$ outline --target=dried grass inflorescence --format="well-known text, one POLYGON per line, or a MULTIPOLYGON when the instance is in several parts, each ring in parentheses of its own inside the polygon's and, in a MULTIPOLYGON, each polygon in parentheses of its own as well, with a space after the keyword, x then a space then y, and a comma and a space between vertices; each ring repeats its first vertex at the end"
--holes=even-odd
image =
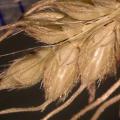
MULTIPOLYGON (((45 1, 43 0, 33 5, 31 9, 26 12, 23 16, 17 23, 3 27, 0 30, 7 29, 13 30, 15 29, 19 29, 26 32, 26 33, 34 38, 39 41, 48 44, 47 48, 42 48, 36 51, 36 54, 26 56, 13 62, 8 70, 1 76, 2 80, 0 82, 0 89, 18 89, 23 88, 30 87, 41 81, 45 92, 46 100, 52 102, 58 99, 63 101, 68 95, 76 84, 76 83, 81 82, 81 86, 84 85, 88 87, 95 83, 98 80, 104 80, 106 76, 116 75, 117 71, 117 66, 120 59, 120 5, 119 1, 115 0, 93 0, 89 1, 83 0, 51 0, 45 1)), ((6 37, 10 34, 7 33, 5 37, 6 37)))

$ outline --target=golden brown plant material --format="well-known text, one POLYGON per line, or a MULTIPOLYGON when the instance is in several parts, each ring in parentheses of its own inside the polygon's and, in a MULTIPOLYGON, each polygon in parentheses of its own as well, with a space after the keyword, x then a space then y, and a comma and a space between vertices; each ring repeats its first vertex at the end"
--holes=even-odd
POLYGON ((55 52, 55 55, 53 56, 52 57, 48 63, 48 64, 44 72, 44 76, 43 80, 44 86, 46 97, 48 99, 55 100, 59 98, 66 97, 71 90, 71 89, 74 85, 77 82, 79 73, 78 72, 78 61, 79 49, 77 47, 77 43, 69 43, 59 47, 55 52))
MULTIPOLYGON (((16 60, 9 68, 1 78, 0 85, 1 89, 5 89, 22 88, 30 87, 41 81, 45 92, 46 101, 49 101, 46 106, 50 103, 56 100, 65 100, 76 84, 81 82, 81 86, 86 86, 89 91, 90 97, 89 101, 92 102, 95 97, 95 83, 97 80, 102 81, 108 76, 115 76, 117 72, 117 67, 119 66, 120 58, 120 0, 42 0, 32 5, 31 9, 26 12, 19 21, 13 24, 1 27, 0 30, 8 30, 7 33, 0 37, 0 42, 9 35, 10 35, 12 30, 20 29, 37 40, 38 42, 42 42, 47 44, 47 48, 43 49, 41 45, 41 50, 36 50, 36 54, 28 55, 21 59, 16 60)), ((28 110, 34 111, 37 109, 32 108, 28 110)), ((16 108, 15 110, 18 112, 16 108)))
POLYGON ((10 67, 2 76, 2 80, 0 82, 0 87, 1 91, 3 89, 18 89, 23 88, 30 87, 36 84, 41 81, 41 80, 43 77, 43 73, 48 55, 51 51, 51 49, 43 49, 39 51, 38 52, 38 53, 34 55, 35 54, 31 55, 28 55, 20 59, 18 59, 14 62, 12 63, 10 67))
MULTIPOLYGON (((115 34, 117 34, 113 31, 115 31, 117 24, 116 22, 111 22, 113 23, 109 23, 105 26, 104 26, 94 33, 89 37, 85 44, 82 45, 79 60, 79 66, 81 78, 81 80, 83 84, 87 84, 99 79, 99 80, 103 79, 105 75, 111 75, 116 73, 116 66, 117 62, 116 60, 117 52, 119 51, 118 47, 116 50, 116 42, 120 42, 120 41, 117 41, 115 34)), ((120 58, 120 55, 119 56, 120 58)))

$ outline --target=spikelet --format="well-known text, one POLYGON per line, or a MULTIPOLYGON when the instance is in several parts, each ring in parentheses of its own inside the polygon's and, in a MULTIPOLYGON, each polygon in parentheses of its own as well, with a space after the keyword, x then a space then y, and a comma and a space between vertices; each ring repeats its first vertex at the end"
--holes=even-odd
POLYGON ((25 28, 25 32, 29 35, 35 38, 35 39, 45 43, 50 44, 56 43, 64 40, 68 38, 67 37, 66 33, 65 33, 60 25, 56 25, 50 22, 54 22, 58 20, 63 18, 64 16, 65 15, 59 12, 53 11, 44 11, 42 12, 40 11, 36 13, 31 14, 33 15, 25 16, 24 20, 27 25, 23 28, 25 28))
POLYGON ((16 89, 30 87, 36 84, 41 81, 41 80, 43 76, 44 67, 46 63, 47 57, 47 56, 51 50, 49 49, 44 49, 39 51, 38 50, 38 54, 28 55, 22 58, 15 61, 6 72, 3 77, 1 81, 0 82, 0 89, 16 89))
MULTIPOLYGON (((119 51, 118 46, 116 50, 114 49, 116 46, 116 41, 117 41, 115 36, 115 32, 116 22, 111 22, 113 23, 110 23, 100 29, 89 38, 81 48, 81 50, 79 60, 79 68, 80 70, 81 80, 83 84, 90 84, 95 81, 97 80, 101 80, 107 75, 111 75, 116 73, 116 57, 115 57, 118 51, 119 51)), ((120 58, 120 55, 118 55, 119 57, 117 58, 120 58)))
POLYGON ((67 1, 59 0, 61 1, 56 1, 51 4, 47 9, 49 9, 49 11, 43 8, 42 10, 38 10, 29 15, 25 15, 23 18, 24 24, 23 26, 20 26, 27 34, 33 37, 37 40, 48 44, 52 44, 64 41, 75 35, 80 33, 83 26, 84 26, 84 22, 86 22, 89 20, 99 19, 101 17, 110 14, 119 7, 119 3, 113 0, 107 0, 108 1, 100 0, 102 1, 96 0, 92 0, 93 4, 81 2, 80 0, 73 0, 67 1), (77 22, 77 24, 75 24, 76 20, 78 21, 82 21, 81 23, 77 22), (109 4, 111 4, 112 2, 112 5, 109 4))
POLYGON ((48 44, 52 44, 60 42, 65 40, 81 32, 81 29, 83 25, 82 23, 75 24, 71 24, 61 25, 62 26, 58 25, 53 25, 49 26, 49 23, 47 27, 45 26, 41 26, 36 24, 36 25, 32 23, 29 26, 29 23, 25 30, 29 35, 35 38, 40 41, 48 44))
POLYGON ((45 93, 46 97, 46 99, 54 101, 55 100, 59 98, 62 100, 66 98, 68 94, 71 90, 74 85, 77 81, 78 73, 78 64, 77 66, 78 57, 79 49, 78 51, 77 44, 75 43, 70 43, 68 44, 66 46, 66 44, 60 47, 55 51, 55 55, 51 58, 46 69, 45 69, 43 82, 44 86, 45 93))
POLYGON ((28 26, 25 31, 31 36, 35 38, 35 39, 48 44, 52 44, 57 43, 66 39, 67 37, 67 36, 64 31, 56 29, 48 28, 44 27, 40 27, 36 25, 31 25, 33 26, 28 26))
MULTIPOLYGON (((56 4, 57 8, 61 10, 63 12, 75 19, 80 20, 86 20, 84 21, 88 20, 92 20, 108 14, 112 12, 114 10, 108 7, 104 6, 99 7, 101 6, 96 6, 89 4, 81 2, 79 0, 77 1, 69 1, 57 2, 56 4)), ((95 1, 94 1, 95 3, 97 2, 95 1)), ((101 3, 100 1, 99 3, 101 3)))
POLYGON ((55 10, 57 9, 61 9, 59 8, 60 7, 56 8, 58 3, 55 2, 52 6, 49 7, 50 10, 49 11, 45 9, 44 9, 41 11, 34 12, 33 14, 28 15, 24 16, 23 20, 21 21, 24 21, 24 25, 22 26, 20 26, 27 34, 35 38, 35 39, 48 44, 52 44, 60 42, 70 38, 71 37, 75 35, 80 33, 83 26, 83 24, 81 23, 73 23, 77 21, 75 21, 74 17, 68 16, 64 13, 59 10, 55 10))

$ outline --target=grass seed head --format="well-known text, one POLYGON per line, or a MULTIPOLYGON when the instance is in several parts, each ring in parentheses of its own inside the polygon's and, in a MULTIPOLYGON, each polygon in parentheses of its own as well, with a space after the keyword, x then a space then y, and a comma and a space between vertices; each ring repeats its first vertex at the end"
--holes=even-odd
POLYGON ((100 1, 96 0, 91 1, 93 2, 92 4, 88 3, 81 2, 80 0, 76 1, 71 0, 69 1, 60 0, 55 2, 48 7, 49 9, 49 11, 43 8, 42 12, 41 10, 38 10, 29 15, 24 16, 22 21, 24 21, 24 23, 22 27, 27 34, 35 38, 35 39, 48 44, 52 44, 60 42, 70 38, 71 37, 81 32, 81 29, 85 22, 91 20, 91 21, 97 19, 106 15, 110 14, 119 7, 119 3, 114 1, 111 2, 113 3, 111 6, 109 0, 105 1, 104 0, 100 1), (76 21, 81 21, 81 23, 74 24, 72 23, 76 23, 76 21))
MULTIPOLYGON (((31 36, 37 40, 48 44, 48 47, 48 48, 43 49, 36 51, 36 54, 32 55, 25 56, 24 58, 16 60, 10 67, 6 72, 0 82, 0 89, 14 89, 30 87, 34 85, 42 80, 43 86, 45 93, 46 101, 39 107, 23 109, 12 109, 1 112, 6 113, 18 111, 35 111, 40 109, 44 109, 50 102, 57 100, 64 100, 72 90, 76 83, 80 80, 82 84, 78 90, 71 96, 65 104, 51 113, 43 119, 49 118, 53 115, 62 110, 70 104, 81 92, 85 87, 89 87, 90 101, 95 98, 95 84, 96 80, 102 80, 108 75, 115 75, 118 63, 120 60, 120 0, 62 0, 43 0, 34 5, 29 11, 24 14, 23 18, 15 24, 4 26, 0 30, 3 30, 8 28, 13 30, 17 28, 21 29, 31 36), (52 49, 50 45, 50 47, 49 44, 52 44, 52 49)), ((111 89, 105 95, 105 99, 103 99, 103 95, 101 101, 107 99, 112 92, 117 88, 116 85, 119 86, 119 82, 111 89)), ((12 33, 9 31, 0 38, 0 41, 5 38, 12 33)), ((92 108, 90 105, 81 112, 86 111, 92 108)), ((95 103, 91 104, 93 107, 97 103, 100 103, 99 98, 95 103)))

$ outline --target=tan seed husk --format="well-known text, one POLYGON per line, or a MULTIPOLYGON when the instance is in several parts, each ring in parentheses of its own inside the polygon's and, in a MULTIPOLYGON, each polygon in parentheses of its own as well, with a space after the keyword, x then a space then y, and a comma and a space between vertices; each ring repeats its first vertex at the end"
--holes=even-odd
POLYGON ((79 51, 75 44, 70 43, 70 44, 65 45, 60 47, 55 53, 55 54, 51 59, 46 69, 45 69, 43 82, 45 91, 46 99, 54 101, 55 100, 59 98, 61 99, 65 99, 72 88, 77 81, 78 73, 78 67, 77 63, 78 59, 78 55, 79 51))
POLYGON ((69 1, 66 1, 62 2, 57 2, 56 4, 58 9, 59 9, 63 12, 67 14, 71 17, 78 20, 92 20, 108 14, 112 12, 113 10, 110 8, 102 6, 102 8, 98 6, 97 7, 90 4, 85 3, 78 1, 73 1, 67 2, 69 1))
POLYGON ((90 84, 95 81, 103 79, 106 75, 111 75, 112 73, 115 74, 116 72, 116 60, 115 55, 117 50, 118 52, 118 48, 115 52, 114 48, 116 41, 115 33, 114 32, 116 24, 116 22, 113 22, 105 26, 99 30, 91 37, 86 42, 82 47, 81 50, 79 60, 79 66, 81 78, 82 83, 85 84, 90 84))
POLYGON ((2 80, 0 82, 0 89, 16 89, 30 87, 36 84, 41 81, 42 77, 43 77, 44 67, 46 63, 47 56, 51 50, 49 49, 43 49, 38 52, 38 54, 33 55, 29 55, 17 60, 11 64, 10 68, 8 69, 2 78, 2 80))
POLYGON ((62 27, 59 29, 56 25, 56 28, 53 28, 52 26, 48 28, 46 27, 41 27, 37 25, 32 25, 27 27, 25 30, 29 35, 35 38, 40 41, 48 44, 52 44, 60 42, 70 38, 71 37, 81 32, 81 30, 83 26, 83 24, 81 23, 77 23, 79 24, 67 24, 59 27, 62 27))

